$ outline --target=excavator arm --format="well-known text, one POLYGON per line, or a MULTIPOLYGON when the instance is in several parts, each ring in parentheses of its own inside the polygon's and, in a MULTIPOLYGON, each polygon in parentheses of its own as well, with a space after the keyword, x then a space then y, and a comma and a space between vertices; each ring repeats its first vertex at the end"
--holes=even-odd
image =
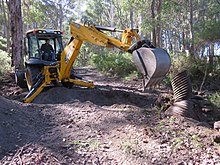
POLYGON ((132 29, 128 28, 124 30, 118 30, 114 28, 111 28, 99 26, 85 26, 74 22, 70 24, 70 30, 71 34, 74 38, 75 39, 79 40, 106 47, 116 47, 126 51, 128 50, 132 43, 132 39, 135 38, 137 41, 141 39, 139 35, 137 34, 137 30, 132 29), (121 32, 122 32, 122 36, 121 40, 116 39, 102 32, 102 31, 121 32))
POLYGON ((80 48, 83 43, 83 42, 87 42, 109 48, 116 47, 122 50, 127 51, 130 47, 134 36, 137 41, 141 39, 140 38, 136 31, 136 30, 129 29, 125 29, 124 31, 113 28, 98 26, 86 26, 73 22, 70 25, 70 30, 72 37, 68 45, 61 54, 61 58, 60 79, 63 80, 68 79, 70 76, 71 69, 76 58, 79 52, 80 48), (118 31, 122 32, 122 39, 120 40, 114 38, 109 36, 100 30, 104 30, 114 32, 118 31))

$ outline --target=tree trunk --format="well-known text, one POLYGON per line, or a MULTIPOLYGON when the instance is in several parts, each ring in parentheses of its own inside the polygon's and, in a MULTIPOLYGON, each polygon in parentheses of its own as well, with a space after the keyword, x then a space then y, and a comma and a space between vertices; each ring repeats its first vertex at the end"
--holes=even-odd
POLYGON ((156 29, 157 41, 156 40, 157 47, 161 47, 161 16, 160 15, 162 7, 163 0, 159 0, 158 2, 157 11, 157 16, 158 14, 157 21, 158 23, 156 24, 158 24, 156 29))
POLYGON ((133 13, 133 8, 131 6, 130 11, 130 28, 133 29, 134 27, 134 22, 133 17, 134 11, 133 13))
POLYGON ((182 45, 181 49, 183 49, 180 51, 185 52, 185 48, 186 50, 185 45, 185 33, 183 29, 182 36, 182 45))
POLYGON ((195 54, 194 45, 194 28, 193 21, 194 23, 193 16, 193 0, 190 0, 190 29, 191 41, 190 54, 193 55, 195 54))
POLYGON ((113 27, 116 25, 114 23, 115 19, 114 21, 115 15, 115 11, 113 3, 111 1, 110 12, 110 26, 113 27))
POLYGON ((59 21, 59 29, 62 30, 63 16, 63 10, 61 1, 59 1, 59 8, 60 12, 59 21))
POLYGON ((22 26, 23 28, 22 23, 21 6, 21 0, 10 0, 8 4, 9 9, 10 13, 11 27, 12 45, 12 66, 15 66, 15 69, 21 69, 23 68, 23 64, 22 43, 23 36, 22 26))
POLYGON ((173 33, 169 30, 168 29, 168 34, 167 34, 169 46, 168 49, 170 53, 170 51, 173 52, 173 44, 171 38, 172 38, 171 33, 173 33))
POLYGON ((10 27, 11 29, 10 20, 10 14, 8 10, 7 14, 7 18, 8 18, 6 26, 7 26, 6 34, 7 42, 7 52, 10 53, 11 53, 10 50, 11 46, 10 33, 10 27))
POLYGON ((6 32, 7 34, 6 30, 7 32, 7 19, 6 15, 5 4, 3 0, 2 1, 2 5, 0 6, 2 6, 3 20, 4 23, 2 25, 2 34, 3 32, 2 36, 5 37, 6 37, 6 32))
POLYGON ((209 72, 210 74, 213 70, 213 65, 214 61, 213 63, 214 51, 214 42, 210 42, 210 46, 209 51, 210 49, 209 56, 209 72))
MULTIPOLYGON (((144 14, 142 13, 140 13, 140 20, 139 24, 141 27, 141 25, 144 21, 144 14)), ((144 34, 142 30, 140 29, 139 33, 142 39, 144 36, 144 34)), ((146 35, 145 37, 147 37, 146 35)), ((149 39, 149 38, 148 37, 148 39, 149 39)))
POLYGON ((156 43, 156 31, 155 22, 156 24, 155 19, 155 0, 152 0, 151 7, 151 12, 152 20, 154 24, 154 26, 151 34, 153 35, 151 36, 152 38, 151 37, 153 45, 156 47, 157 46, 156 43))
POLYGON ((153 35, 151 35, 152 39, 151 37, 153 45, 156 47, 157 45, 156 44, 157 40, 156 31, 155 22, 156 24, 155 17, 155 0, 152 0, 151 7, 151 14, 152 20, 154 24, 154 26, 151 34, 153 35))

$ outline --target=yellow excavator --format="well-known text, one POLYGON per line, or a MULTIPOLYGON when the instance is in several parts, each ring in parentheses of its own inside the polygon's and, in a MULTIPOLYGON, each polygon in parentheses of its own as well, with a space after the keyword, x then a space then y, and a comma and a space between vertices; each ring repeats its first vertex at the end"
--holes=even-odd
POLYGON ((72 71, 73 65, 80 51, 83 42, 87 42, 105 47, 111 48, 115 47, 132 54, 132 58, 137 67, 143 75, 143 84, 144 88, 156 85, 163 79, 169 70, 171 63, 169 54, 163 49, 154 47, 149 40, 142 40, 138 34, 138 30, 129 28, 121 30, 111 27, 96 26, 89 24, 83 24, 72 22, 70 25, 71 38, 67 46, 64 49, 62 42, 62 32, 58 30, 38 29, 31 30, 26 33, 26 41, 28 57, 25 63, 25 71, 15 71, 16 82, 21 88, 28 87, 29 91, 24 100, 24 102, 29 103, 33 101, 46 86, 52 85, 58 83, 62 83, 63 86, 70 87, 74 84, 81 86, 92 88, 94 87, 94 83, 86 80, 78 76, 72 71), (121 32, 121 40, 107 35, 106 31, 111 32, 121 32), (42 50, 42 45, 44 44, 49 40, 52 47, 49 51, 42 50))

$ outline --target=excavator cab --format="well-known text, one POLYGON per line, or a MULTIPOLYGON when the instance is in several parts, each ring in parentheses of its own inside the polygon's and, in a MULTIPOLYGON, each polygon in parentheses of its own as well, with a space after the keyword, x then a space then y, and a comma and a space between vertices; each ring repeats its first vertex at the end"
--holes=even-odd
POLYGON ((60 60, 60 55, 63 50, 62 37, 62 32, 58 30, 48 30, 40 29, 36 29, 34 30, 28 31, 26 35, 28 43, 27 42, 28 48, 28 59, 36 59, 40 60, 51 61, 60 60), (50 45, 52 49, 44 50, 42 49, 44 46, 48 41, 50 42, 49 45, 50 45))
POLYGON ((36 81, 38 77, 38 74, 41 74, 44 66, 48 66, 57 62, 60 61, 61 52, 63 51, 62 36, 62 32, 58 30, 38 29, 33 29, 35 30, 30 30, 26 33, 25 44, 26 55, 25 58, 25 70, 16 70, 15 72, 15 76, 16 84, 22 88, 26 88, 30 89, 36 81), (42 49, 43 47, 49 40, 51 48, 52 49, 42 49))

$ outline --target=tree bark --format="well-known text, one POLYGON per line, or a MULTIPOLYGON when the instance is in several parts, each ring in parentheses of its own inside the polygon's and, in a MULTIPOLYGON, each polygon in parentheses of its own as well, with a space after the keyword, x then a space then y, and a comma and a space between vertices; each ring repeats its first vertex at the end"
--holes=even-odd
POLYGON ((157 11, 157 16, 158 14, 157 20, 158 24, 156 28, 156 30, 157 42, 156 40, 157 47, 161 47, 161 16, 160 15, 162 7, 163 0, 159 0, 158 2, 157 11))
MULTIPOLYGON (((155 0, 152 0, 151 7, 151 14, 154 25, 155 23, 155 0)), ((152 36, 152 42, 155 47, 157 46, 156 43, 156 29, 155 24, 153 28, 151 35, 152 34, 151 38, 152 36)))
POLYGON ((173 45, 172 41, 171 37, 172 39, 171 33, 172 33, 169 29, 167 32, 168 41, 169 45, 168 49, 170 53, 170 51, 173 52, 173 45))
POLYGON ((134 27, 134 22, 133 17, 134 11, 133 13, 133 8, 131 6, 130 11, 130 28, 133 29, 134 27))
MULTIPOLYGON (((4 22, 6 29, 6 33, 7 47, 7 52, 10 53, 12 52, 10 52, 11 48, 10 50, 11 46, 10 33, 10 17, 9 8, 7 7, 7 12, 5 8, 5 22, 4 22)), ((9 5, 9 1, 7 0, 6 1, 7 6, 9 5)), ((4 1, 5 0, 2 0, 2 4, 4 1)))
POLYGON ((182 45, 181 49, 183 49, 180 51, 185 52, 186 47, 185 46, 185 33, 183 29, 182 36, 182 45))
POLYGON ((15 69, 22 69, 23 67, 23 61, 22 46, 23 32, 22 27, 22 22, 21 5, 21 0, 9 0, 8 7, 9 7, 11 24, 11 28, 12 44, 12 66, 15 66, 15 69))
POLYGON ((114 21, 115 17, 115 11, 114 7, 113 2, 111 2, 110 7, 110 15, 109 13, 110 21, 110 26, 113 27, 116 25, 114 23, 115 19, 114 21))
POLYGON ((194 24, 193 15, 193 0, 190 0, 190 29, 191 41, 190 54, 193 55, 195 54, 194 45, 194 27, 193 22, 194 24))
POLYGON ((63 16, 63 10, 61 1, 59 1, 59 8, 60 12, 59 21, 59 29, 62 30, 63 16))
POLYGON ((209 56, 209 72, 210 74, 213 70, 213 66, 214 60, 213 62, 214 52, 214 42, 210 42, 210 46, 209 51, 210 49, 209 56))
POLYGON ((7 31, 6 33, 7 27, 7 19, 6 15, 5 4, 3 0, 2 0, 1 4, 2 3, 1 7, 2 6, 3 20, 4 24, 2 24, 2 36, 5 37, 6 37, 6 35, 7 31))

